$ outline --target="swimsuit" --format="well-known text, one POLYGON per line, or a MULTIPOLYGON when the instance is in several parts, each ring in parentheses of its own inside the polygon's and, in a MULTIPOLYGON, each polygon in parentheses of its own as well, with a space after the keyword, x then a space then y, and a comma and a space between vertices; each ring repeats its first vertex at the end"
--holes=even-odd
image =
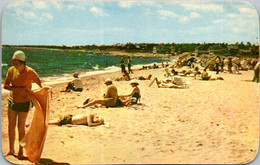
POLYGON ((135 92, 132 96, 132 98, 136 98, 136 100, 130 103, 133 104, 137 104, 138 101, 140 97, 140 94, 137 92, 135 92))
POLYGON ((59 126, 67 124, 71 124, 72 119, 73 115, 67 115, 61 118, 60 119, 58 124, 59 126))
POLYGON ((28 112, 30 108, 31 102, 31 101, 23 103, 16 103, 9 100, 8 101, 8 105, 11 110, 18 112, 28 112))

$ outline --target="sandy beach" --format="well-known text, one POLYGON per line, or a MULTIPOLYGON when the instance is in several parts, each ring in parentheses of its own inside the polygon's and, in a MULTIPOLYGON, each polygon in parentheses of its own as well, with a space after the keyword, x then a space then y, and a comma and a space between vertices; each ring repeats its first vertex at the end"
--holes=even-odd
MULTIPOLYGON (((208 72, 213 77, 221 76, 225 81, 206 81, 196 80, 192 77, 183 77, 183 81, 190 81, 191 85, 186 89, 158 88, 155 83, 149 88, 150 80, 138 80, 141 91, 141 101, 142 105, 127 107, 105 108, 106 107, 77 109, 75 105, 82 105, 83 101, 88 97, 93 98, 102 98, 102 95, 106 88, 103 81, 107 78, 113 79, 121 76, 120 71, 110 73, 88 76, 83 78, 84 91, 81 93, 74 92, 68 93, 59 92, 64 89, 66 84, 58 84, 52 85, 52 89, 53 93, 50 105, 50 119, 56 119, 67 114, 77 115, 82 114, 96 113, 104 118, 106 125, 103 125, 94 127, 66 125, 61 127, 52 125, 49 126, 40 164, 47 164, 140 164, 215 164, 238 164, 247 163, 253 160, 258 152, 259 140, 259 84, 251 81, 253 77, 253 70, 248 71, 241 71, 240 75, 225 73, 221 73, 217 76, 215 72, 208 72)), ((4 154, 8 151, 8 139, 7 98, 5 95, 2 99, 2 148, 4 154)), ((159 79, 163 79, 165 74, 164 69, 149 69, 145 70, 135 71, 130 77, 145 76, 151 74, 159 79)), ((133 90, 128 81, 115 81, 114 84, 118 89, 119 94, 128 94, 133 90)), ((19 160, 11 155, 5 158, 15 164, 30 164, 29 160, 19 160)), ((32 117, 32 111, 28 116, 28 124, 32 117)), ((16 136, 16 153, 18 148, 16 136)))

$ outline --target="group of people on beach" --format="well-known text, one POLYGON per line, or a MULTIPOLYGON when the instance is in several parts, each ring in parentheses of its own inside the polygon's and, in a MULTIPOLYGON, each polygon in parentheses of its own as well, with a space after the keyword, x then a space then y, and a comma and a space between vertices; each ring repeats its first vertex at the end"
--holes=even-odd
POLYGON ((132 60, 130 56, 128 56, 126 62, 125 61, 124 57, 121 57, 120 66, 121 67, 121 71, 122 73, 126 73, 127 72, 125 68, 125 64, 127 64, 128 70, 129 75, 130 73, 134 73, 133 72, 131 68, 132 64, 132 60))
MULTIPOLYGON (((31 100, 27 93, 32 87, 32 82, 35 82, 42 89, 42 84, 40 79, 37 73, 30 67, 26 65, 26 57, 23 51, 17 50, 13 55, 12 60, 13 66, 8 69, 5 81, 4 82, 4 89, 9 90, 8 103, 8 128, 9 150, 4 156, 15 155, 14 145, 15 139, 15 134, 16 122, 17 122, 19 141, 21 141, 25 135, 25 125, 28 113, 32 106, 31 100)), ((133 90, 130 94, 118 96, 117 89, 113 84, 111 79, 106 79, 104 83, 108 86, 103 100, 94 100, 90 102, 88 98, 85 102, 83 106, 77 106, 78 108, 82 108, 91 106, 96 104, 100 104, 108 107, 123 106, 127 106, 131 104, 137 104, 137 103, 141 96, 138 82, 132 80, 130 83, 133 88, 133 90)), ((82 124, 90 126, 94 126, 104 124, 104 119, 96 114, 90 114, 88 115, 73 116, 71 115, 65 116, 61 119, 52 121, 49 121, 49 124, 55 124, 59 125, 68 124, 75 124, 77 125, 82 124)), ((75 91, 76 92, 82 92, 83 90, 82 80, 79 77, 79 73, 74 73, 73 75, 74 79, 70 82, 68 84, 66 88, 63 92, 75 91)), ((23 151, 23 147, 19 143, 18 159, 24 159, 23 151)))
MULTIPOLYGON (((15 139, 15 134, 16 122, 17 122, 19 141, 25 136, 25 124, 28 113, 32 105, 31 100, 27 93, 32 87, 32 82, 35 82, 42 89, 42 84, 40 79, 36 72, 30 67, 26 65, 26 57, 24 52, 19 50, 19 51, 14 52, 12 59, 13 66, 8 69, 3 88, 9 90, 8 103, 8 128, 9 150, 4 156, 15 155, 14 145, 15 139)), ((90 101, 92 99, 87 98, 82 105, 76 106, 79 108, 83 108, 99 104, 107 107, 126 106, 137 103, 140 99, 141 95, 140 89, 138 87, 139 83, 135 80, 131 80, 130 85, 134 88, 130 94, 123 95, 119 95, 116 87, 111 79, 106 79, 104 83, 107 87, 106 93, 104 93, 104 98, 96 100, 90 101)), ((51 124, 63 125, 64 124, 82 124, 92 126, 100 125, 104 124, 104 119, 96 114, 91 114, 87 115, 73 116, 71 115, 65 116, 61 119, 48 122, 51 124)), ((174 74, 175 78, 164 81, 159 81, 156 77, 154 79, 159 87, 181 88, 184 87, 177 83, 182 83, 180 77, 179 73, 173 68, 170 74, 169 71, 166 75, 174 74), (175 84, 168 85, 169 82, 174 82, 175 84)), ((83 92, 83 85, 78 73, 73 74, 74 79, 70 82, 68 84, 64 92, 74 91, 79 92, 83 92)), ((248 66, 248 63, 243 60, 241 64, 242 69, 245 70, 253 66, 254 68, 254 76, 252 81, 259 82, 260 66, 260 61, 252 62, 252 66, 248 66)), ((128 56, 128 74, 124 67, 124 60, 122 60, 121 65, 122 73, 130 80, 129 73, 132 73, 131 65, 132 61, 128 56)), ((194 67, 194 71, 192 73, 200 74, 202 80, 210 80, 211 78, 206 71, 207 67, 200 73, 198 68, 194 67)), ((223 60, 218 56, 215 65, 216 73, 223 71, 223 60)), ((19 144, 18 159, 24 159, 23 151, 23 147, 19 144)), ((228 66, 228 71, 232 74, 232 59, 229 59, 228 66)), ((147 78, 143 77, 135 78, 141 80, 150 80, 153 75, 149 75, 147 78)), ((171 67, 167 62, 167 69, 171 67)), ((192 60, 190 67, 194 62, 192 60)), ((176 64, 180 65, 180 61, 176 64)), ((185 72, 185 77, 188 72, 185 72)), ((165 68, 165 65, 161 66, 165 68)))

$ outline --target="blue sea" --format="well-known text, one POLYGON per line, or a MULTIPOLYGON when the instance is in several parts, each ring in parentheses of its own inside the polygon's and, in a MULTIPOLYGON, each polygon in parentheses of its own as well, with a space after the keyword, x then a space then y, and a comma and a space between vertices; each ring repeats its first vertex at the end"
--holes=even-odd
MULTIPOLYGON (((64 76, 69 75, 74 72, 87 73, 92 72, 92 74, 96 72, 104 71, 110 69, 119 69, 119 65, 120 63, 121 57, 109 56, 101 54, 93 54, 81 52, 62 51, 58 51, 45 49, 31 49, 25 48, 27 49, 18 49, 25 52, 27 60, 26 61, 26 65, 32 67, 38 74, 40 78, 53 77, 60 77, 64 76)), ((4 81, 7 71, 12 65, 11 59, 14 53, 17 49, 12 48, 7 46, 2 46, 2 81, 4 81)), ((143 65, 155 63, 160 63, 168 60, 167 59, 153 58, 132 58, 133 62, 133 65, 143 65)))

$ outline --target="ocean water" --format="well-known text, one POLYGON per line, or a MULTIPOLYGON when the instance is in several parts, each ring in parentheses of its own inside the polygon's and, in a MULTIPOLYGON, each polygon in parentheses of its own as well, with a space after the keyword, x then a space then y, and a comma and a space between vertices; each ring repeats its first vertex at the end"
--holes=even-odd
MULTIPOLYGON (((55 77, 64 77, 70 76, 74 72, 79 72, 85 74, 90 74, 99 73, 103 71, 112 70, 119 70, 120 68, 119 66, 121 57, 107 56, 100 54, 94 54, 79 52, 62 51, 58 51, 42 49, 19 49, 25 52, 27 58, 26 65, 32 67, 38 74, 40 78, 55 77)), ((10 47, 2 46, 2 81, 4 81, 7 71, 12 65, 11 59, 14 52, 18 50, 10 47)), ((133 65, 142 65, 156 63, 160 63, 168 60, 165 59, 154 58, 132 58, 133 62, 133 65)))

